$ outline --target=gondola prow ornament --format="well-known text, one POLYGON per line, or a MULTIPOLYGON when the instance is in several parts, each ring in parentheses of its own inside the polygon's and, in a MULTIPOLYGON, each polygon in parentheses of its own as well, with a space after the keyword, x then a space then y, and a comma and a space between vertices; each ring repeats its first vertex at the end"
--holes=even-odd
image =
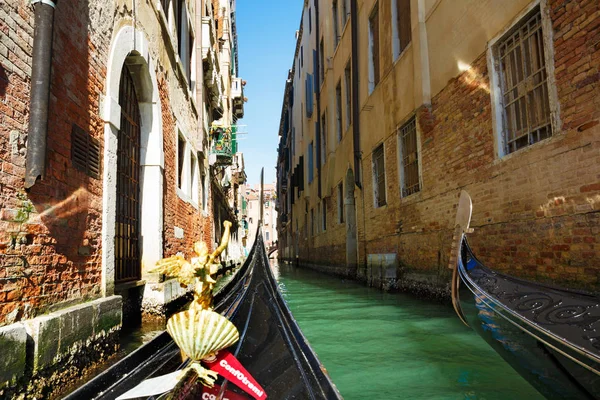
POLYGON ((194 285, 194 298, 188 310, 174 314, 167 322, 167 330, 173 339, 182 351, 191 361, 190 365, 180 373, 179 379, 183 379, 190 370, 195 371, 201 383, 208 387, 212 387, 219 374, 203 367, 201 361, 234 344, 239 340, 239 333, 237 329, 228 319, 213 311, 213 289, 216 282, 212 276, 217 272, 219 267, 215 261, 227 246, 229 241, 231 222, 225 221, 223 234, 220 245, 211 255, 205 242, 195 242, 194 251, 197 256, 188 261, 180 255, 169 257, 159 261, 156 268, 151 271, 175 277, 183 286, 194 285))

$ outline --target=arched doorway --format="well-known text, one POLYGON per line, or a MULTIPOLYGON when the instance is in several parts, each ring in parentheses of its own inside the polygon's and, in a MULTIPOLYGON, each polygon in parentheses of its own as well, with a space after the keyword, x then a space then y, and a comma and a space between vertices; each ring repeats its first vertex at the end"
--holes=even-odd
POLYGON ((140 242, 140 112, 134 82, 128 67, 126 63, 122 68, 119 91, 119 104, 121 108, 121 121, 118 133, 117 164, 116 209, 115 234, 115 284, 141 279, 140 242))

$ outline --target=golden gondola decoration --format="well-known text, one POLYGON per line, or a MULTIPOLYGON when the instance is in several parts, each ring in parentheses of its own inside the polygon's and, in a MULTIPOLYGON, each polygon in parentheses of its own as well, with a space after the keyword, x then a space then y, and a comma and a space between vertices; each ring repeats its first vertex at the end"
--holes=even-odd
POLYGON ((177 279, 183 287, 194 285, 193 294, 194 298, 188 310, 174 314, 167 322, 167 330, 180 349, 191 361, 188 367, 181 371, 177 379, 182 380, 191 370, 196 373, 200 382, 207 387, 212 388, 218 376, 217 372, 204 368, 201 363, 202 359, 210 358, 219 351, 232 345, 239 340, 239 333, 236 327, 229 320, 213 310, 213 289, 216 282, 213 276, 218 270, 219 266, 215 261, 227 246, 232 223, 226 220, 223 224, 225 229, 219 247, 210 255, 207 246, 203 241, 195 242, 194 249, 195 256, 189 262, 181 255, 172 256, 158 261, 155 268, 149 272, 164 274, 177 279))

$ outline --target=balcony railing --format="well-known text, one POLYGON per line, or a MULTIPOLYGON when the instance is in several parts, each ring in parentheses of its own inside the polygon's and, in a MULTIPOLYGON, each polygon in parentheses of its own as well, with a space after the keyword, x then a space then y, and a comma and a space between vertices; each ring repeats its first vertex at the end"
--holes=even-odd
POLYGON ((237 126, 229 126, 213 125, 210 130, 211 148, 210 146, 211 165, 221 165, 225 166, 233 164, 233 157, 237 151, 237 126))

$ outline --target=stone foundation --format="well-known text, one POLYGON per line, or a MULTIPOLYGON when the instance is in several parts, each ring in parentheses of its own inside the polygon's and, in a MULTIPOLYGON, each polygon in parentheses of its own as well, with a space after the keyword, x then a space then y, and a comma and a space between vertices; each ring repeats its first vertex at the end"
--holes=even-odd
POLYGON ((122 301, 120 296, 112 296, 68 308, 29 320, 0 328, 0 348, 2 352, 0 359, 0 398, 46 398, 50 397, 72 379, 82 375, 87 367, 113 354, 118 346, 118 337, 122 322, 122 301))

